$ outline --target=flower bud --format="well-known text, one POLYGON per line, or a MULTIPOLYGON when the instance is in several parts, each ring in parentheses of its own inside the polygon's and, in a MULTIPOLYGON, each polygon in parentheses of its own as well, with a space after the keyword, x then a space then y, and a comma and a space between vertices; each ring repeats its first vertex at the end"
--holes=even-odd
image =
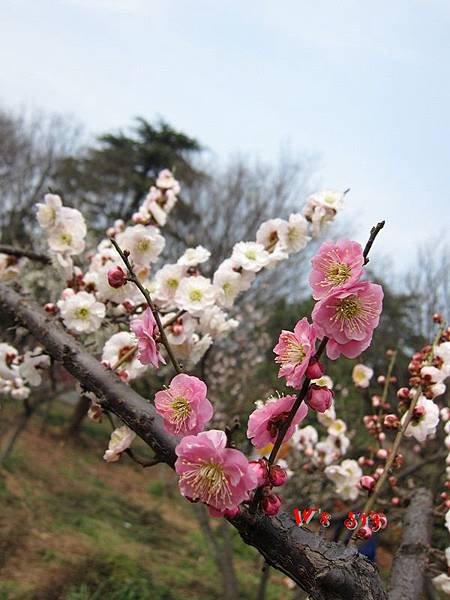
POLYGON ((417 420, 421 418, 425 413, 426 410, 425 407, 420 405, 421 406, 417 406, 414 408, 412 417, 417 420))
POLYGON ((317 358, 312 358, 309 363, 308 367, 306 371, 306 377, 309 379, 320 379, 324 374, 324 368, 317 358))
POLYGON ((269 470, 269 480, 272 485, 276 487, 281 486, 286 482, 287 478, 287 473, 285 469, 278 465, 272 465, 269 470))
POLYGON ((374 487, 376 482, 375 483, 375 479, 371 476, 366 475, 360 478, 359 484, 361 488, 366 490, 370 492, 374 487))
POLYGON ((249 466, 255 474, 257 478, 257 488, 268 484, 267 461, 263 458, 258 460, 253 461, 249 461, 249 466))
POLYGON ((116 266, 108 271, 107 278, 108 276, 108 282, 110 286, 116 289, 121 287, 127 283, 126 279, 126 275, 124 271, 120 266, 116 266))
POLYGON ((261 502, 261 506, 266 515, 270 516, 274 516, 279 512, 281 505, 281 499, 277 494, 269 493, 268 495, 264 496, 261 502))
POLYGON ((384 426, 389 429, 395 429, 399 427, 400 421, 397 415, 393 414, 389 414, 384 417, 384 426))
POLYGON ((399 506, 401 502, 400 498, 398 497, 393 497, 391 501, 392 505, 395 506, 399 506))
POLYGON ((381 460, 386 460, 386 459, 388 456, 388 451, 385 449, 382 448, 378 450, 376 454, 376 457, 381 460))
POLYGON ((47 312, 51 314, 55 314, 57 312, 57 308, 55 304, 53 303, 47 303, 46 305, 45 303, 44 310, 47 312))
POLYGON ((393 487, 397 485, 397 477, 393 476, 389 476, 388 479, 389 484, 393 487))
POLYGON ((433 316, 433 322, 436 323, 441 324, 443 322, 443 318, 441 314, 437 313, 434 313, 433 316))
POLYGON ((400 399, 408 399, 409 397, 409 389, 406 387, 402 387, 398 389, 397 393, 397 397, 400 399))
POLYGON ((333 397, 333 392, 326 387, 321 387, 314 384, 310 386, 307 396, 307 402, 311 409, 316 411, 322 413, 329 409, 332 403, 333 397))

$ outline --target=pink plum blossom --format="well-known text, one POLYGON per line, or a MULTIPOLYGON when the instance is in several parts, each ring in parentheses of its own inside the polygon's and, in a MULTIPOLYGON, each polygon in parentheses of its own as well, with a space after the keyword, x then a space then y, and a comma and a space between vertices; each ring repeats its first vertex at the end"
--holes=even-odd
POLYGON ((311 358, 315 350, 315 345, 316 335, 314 327, 308 323, 307 319, 303 317, 296 325, 293 332, 283 330, 280 335, 279 340, 273 351, 276 355, 275 362, 281 365, 279 372, 278 377, 286 377, 286 381, 287 385, 299 389, 311 358))
POLYGON ((207 391, 207 387, 204 382, 194 376, 190 376, 185 374, 178 374, 172 379, 169 388, 157 392, 155 396, 155 406, 159 414, 163 417, 165 428, 171 433, 178 435, 196 434, 203 430, 206 423, 212 418, 213 412, 213 406, 206 397, 207 391))
POLYGON ((331 242, 324 242, 311 262, 313 267, 309 279, 310 284, 313 290, 313 296, 317 301, 326 297, 338 289, 343 289, 349 287, 358 281, 363 271, 364 260, 362 247, 359 243, 347 240, 340 240, 334 244, 331 242))
POLYGON ((354 358, 369 346, 373 335, 373 331, 378 324, 382 307, 383 291, 380 285, 364 281, 345 289, 336 291, 316 304, 313 310, 312 317, 314 325, 319 336, 327 336, 329 340, 327 346, 327 356, 331 359, 336 359, 342 354, 349 358, 354 358))
POLYGON ((147 308, 142 315, 142 318, 134 318, 129 326, 138 339, 138 359, 143 364, 151 364, 155 367, 159 367, 159 363, 165 364, 165 360, 161 355, 155 338, 158 332, 158 327, 156 321, 150 308, 147 308))
MULTIPOLYGON (((278 398, 272 398, 267 401, 266 404, 258 408, 249 416, 247 436, 256 448, 263 448, 269 444, 274 443, 278 435, 280 429, 284 423, 296 399, 296 395, 289 395, 278 398)), ((296 426, 307 416, 308 408, 304 401, 302 402, 287 431, 284 438, 285 443, 292 437, 296 426)))
POLYGON ((223 431, 215 430, 211 430, 184 437, 175 449, 178 458, 175 464, 175 469, 179 477, 179 486, 181 494, 190 500, 194 501, 199 500, 223 515, 228 510, 235 514, 235 509, 245 500, 249 500, 249 494, 257 485, 257 478, 246 457, 239 450, 228 448, 226 435, 223 431))

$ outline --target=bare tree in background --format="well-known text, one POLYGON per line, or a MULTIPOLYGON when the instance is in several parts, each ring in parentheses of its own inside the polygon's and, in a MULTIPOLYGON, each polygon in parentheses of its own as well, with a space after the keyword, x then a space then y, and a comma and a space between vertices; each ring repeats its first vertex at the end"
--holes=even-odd
POLYGON ((428 339, 432 334, 432 325, 431 316, 437 312, 442 313, 446 318, 450 318, 450 242, 446 240, 444 236, 440 236, 438 240, 432 239, 417 250, 417 258, 414 262, 414 267, 409 270, 405 277, 405 286, 407 291, 416 301, 417 306, 415 307, 414 314, 418 331, 428 339))
POLYGON ((30 235, 34 227, 35 218, 34 211, 34 204, 39 201, 48 190, 49 183, 62 159, 76 151, 82 130, 70 118, 57 115, 51 115, 38 112, 29 113, 25 112, 15 113, 0 109, 0 230, 2 243, 22 246, 30 244, 30 235))

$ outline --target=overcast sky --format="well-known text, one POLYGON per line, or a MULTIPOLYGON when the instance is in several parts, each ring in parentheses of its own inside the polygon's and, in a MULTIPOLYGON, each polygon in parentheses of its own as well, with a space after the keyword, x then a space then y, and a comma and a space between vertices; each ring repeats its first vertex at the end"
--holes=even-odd
POLYGON ((151 118, 159 115, 202 142, 221 158, 239 151, 274 160, 283 144, 289 144, 291 151, 316 156, 321 184, 338 189, 351 188, 345 217, 360 224, 358 239, 364 240, 371 224, 384 217, 388 225, 378 245, 394 256, 397 269, 410 262, 416 245, 433 237, 450 236, 450 2, 446 0, 340 0, 216 1, 192 0, 3 0, 0 18, 0 54, 2 58, 2 81, 0 101, 7 108, 26 106, 74 114, 93 132, 126 126, 136 114, 151 118))

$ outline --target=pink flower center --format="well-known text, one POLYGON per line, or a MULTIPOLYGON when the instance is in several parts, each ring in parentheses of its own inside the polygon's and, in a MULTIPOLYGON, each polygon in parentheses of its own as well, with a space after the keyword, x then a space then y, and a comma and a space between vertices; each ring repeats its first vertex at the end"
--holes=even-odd
POLYGON ((348 280, 351 274, 351 267, 347 264, 340 262, 334 261, 329 263, 326 272, 326 284, 331 285, 335 287, 342 285, 348 280))
POLYGON ((278 433, 283 426, 287 419, 290 412, 284 412, 272 417, 267 424, 267 428, 273 438, 277 437, 278 433))
POLYGON ((289 333, 289 335, 283 335, 283 339, 286 343, 285 347, 279 356, 277 356, 275 360, 278 364, 285 365, 291 364, 296 365, 301 364, 305 358, 306 354, 305 349, 303 344, 298 341, 292 333, 289 333))
POLYGON ((175 425, 177 432, 181 430, 184 424, 189 417, 191 410, 191 406, 188 400, 183 396, 177 396, 172 399, 171 408, 173 412, 170 419, 173 424, 175 425))
POLYGON ((194 499, 199 499, 208 504, 213 500, 214 504, 219 505, 229 502, 231 495, 230 487, 222 466, 218 463, 210 461, 205 462, 200 465, 195 465, 194 469, 185 472, 181 475, 180 479, 187 482, 194 492, 194 499))
POLYGON ((334 322, 340 322, 340 329, 343 330, 344 326, 348 329, 350 333, 358 331, 359 332, 367 330, 370 324, 370 319, 376 315, 376 311, 373 307, 371 301, 366 298, 364 302, 354 294, 343 299, 334 307, 336 312, 332 319, 334 322))

